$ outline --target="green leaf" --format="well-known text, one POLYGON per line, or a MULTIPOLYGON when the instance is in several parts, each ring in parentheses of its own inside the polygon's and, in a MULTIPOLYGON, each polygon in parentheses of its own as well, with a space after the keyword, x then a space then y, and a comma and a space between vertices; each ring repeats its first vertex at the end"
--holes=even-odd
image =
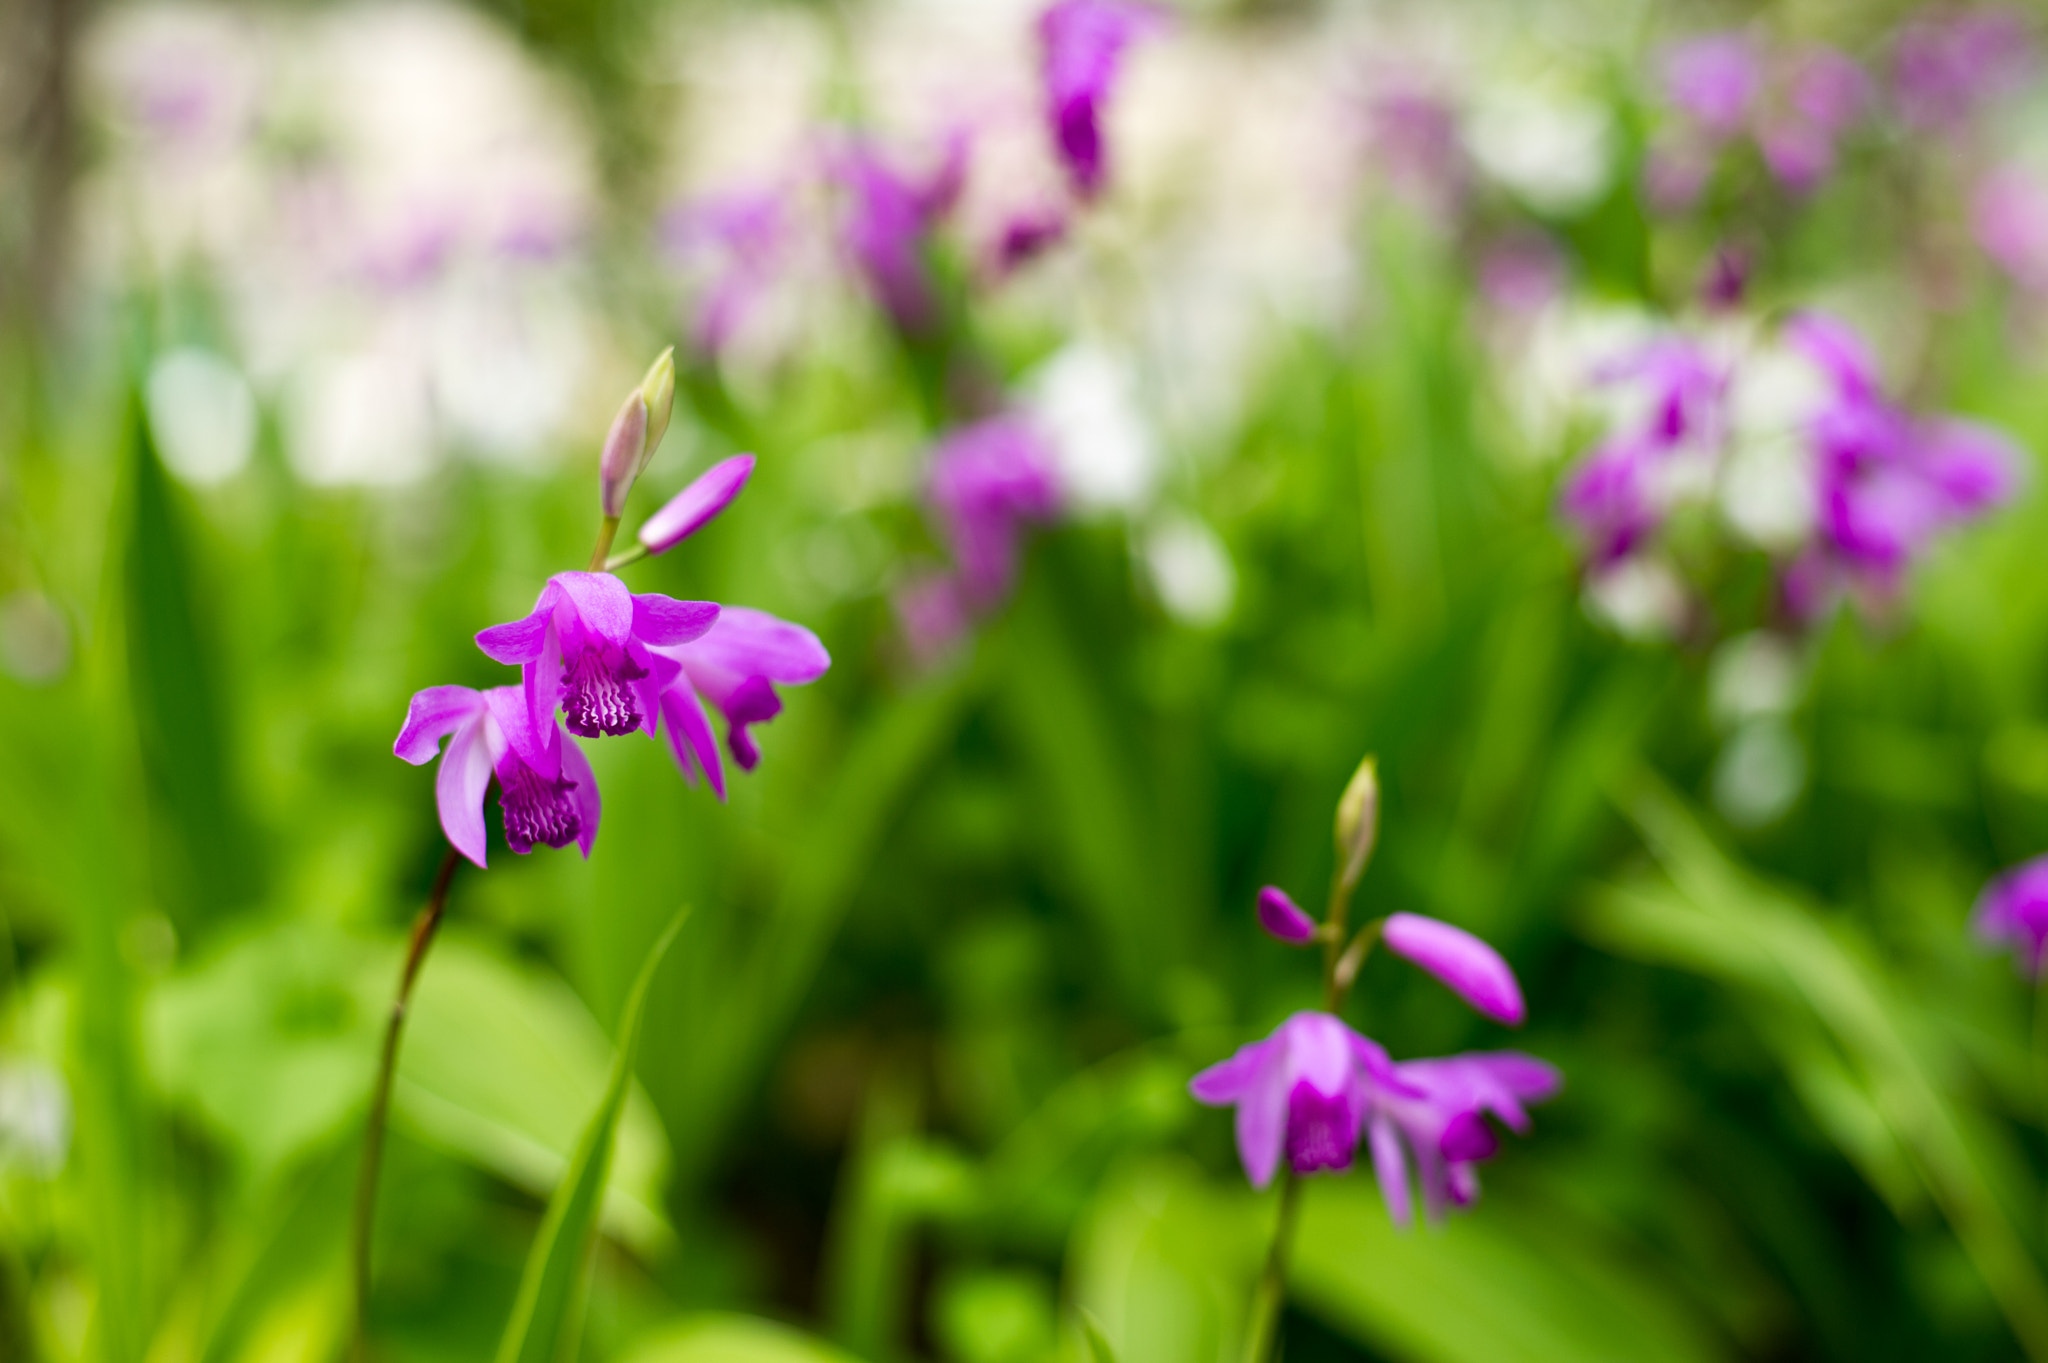
POLYGON ((663 1328, 625 1352, 622 1363, 857 1363, 857 1359, 799 1331, 770 1321, 741 1315, 717 1313, 699 1316, 663 1328))
POLYGON ((630 1088, 641 1019, 647 994, 657 969, 685 919, 686 911, 678 914, 652 948, 631 990, 619 1023, 616 1054, 607 1088, 555 1193, 527 1261, 515 1305, 497 1354, 498 1363, 551 1363, 572 1356, 584 1263, 597 1226, 616 1131, 630 1088))
POLYGON ((1078 1309, 1077 1315, 1083 1335, 1090 1352, 1092 1363, 1117 1363, 1116 1356, 1105 1336, 1098 1320, 1092 1313, 1084 1309, 1078 1309))

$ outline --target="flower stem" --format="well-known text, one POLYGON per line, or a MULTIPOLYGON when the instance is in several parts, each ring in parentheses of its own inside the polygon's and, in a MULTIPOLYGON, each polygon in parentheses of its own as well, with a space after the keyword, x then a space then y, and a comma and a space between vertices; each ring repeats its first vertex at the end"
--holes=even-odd
POLYGON ((1254 1298, 1247 1336, 1246 1363, 1264 1363, 1272 1356, 1278 1333, 1278 1323, 1285 1296, 1285 1277, 1286 1261, 1298 1209, 1301 1184, 1291 1167, 1282 1164, 1280 1201, 1274 1236, 1254 1298))
POLYGON ((588 570, 593 572, 606 571, 608 567, 607 561, 619 524, 619 516, 604 516, 601 521, 600 530, 589 563, 588 570))
POLYGON ((409 944, 387 1026, 365 1134, 354 1210, 353 1253, 356 1305, 356 1359, 361 1363, 368 1360, 367 1316, 370 1286, 370 1257, 378 1178, 401 1034, 414 984, 442 917, 452 877, 462 857, 452 846, 442 860, 427 901, 412 924, 409 944))
POLYGON ((636 543, 629 548, 609 557, 603 564, 604 570, 608 572, 615 572, 619 569, 649 556, 649 551, 644 544, 636 543))

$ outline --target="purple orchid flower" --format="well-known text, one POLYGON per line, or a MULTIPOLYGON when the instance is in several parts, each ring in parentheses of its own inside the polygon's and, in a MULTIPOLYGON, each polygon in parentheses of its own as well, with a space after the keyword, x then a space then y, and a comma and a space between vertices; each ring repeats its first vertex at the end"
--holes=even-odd
POLYGON ((1015 573, 1020 531, 1024 523, 1048 521, 1058 514, 1063 500, 1052 458, 1039 433, 1023 418, 1004 414, 961 429, 949 436, 933 455, 928 490, 958 566, 961 588, 972 603, 984 608, 1005 596, 1015 573))
POLYGON ((1562 1087, 1562 1076, 1554 1066, 1517 1051, 1473 1053, 1393 1064, 1391 1080, 1374 1086, 1367 1126, 1375 1173, 1389 1214, 1398 1225, 1413 1224, 1408 1158, 1412 1155, 1428 1219, 1438 1221, 1448 1207, 1468 1207, 1479 1195, 1476 1165, 1498 1152, 1498 1138, 1484 1119, 1490 1113, 1521 1134, 1531 1125, 1524 1104, 1549 1099, 1562 1087))
POLYGON ((1834 390, 1830 401, 1813 417, 1808 434, 1815 453, 1818 515, 1816 544, 1786 577, 1787 605, 1808 616, 1830 599, 1834 583, 1848 579, 1889 595, 1914 557, 1940 532, 1978 517, 2010 498, 2018 484, 2021 455, 2004 436, 1984 426, 1954 418, 1920 418, 1884 400, 1875 364, 1855 333, 1834 318, 1809 312, 1787 323, 1786 340, 1827 374, 1834 390))
POLYGON ((501 687, 482 692, 456 685, 442 685, 416 692, 394 747, 395 755, 417 766, 435 757, 443 737, 450 738, 435 781, 439 818, 448 842, 480 868, 486 865, 486 828, 482 804, 493 775, 498 780, 506 841, 515 853, 526 854, 538 843, 559 849, 574 840, 587 859, 596 835, 601 807, 596 781, 581 748, 551 718, 536 726, 519 687, 501 687))
POLYGON ((1042 73, 1049 129, 1074 189, 1085 200, 1098 195, 1107 179, 1106 154, 1101 126, 1102 115, 1126 48, 1134 41, 1160 30, 1166 21, 1162 11, 1137 0, 1059 0, 1040 15, 1038 29, 1042 50, 1042 73))
POLYGON ((2019 167, 2004 167, 1990 173, 1981 181, 1973 198, 1973 223, 1977 240, 1991 260, 2020 287, 2036 293, 2048 292, 2048 185, 2019 167))
POLYGON ((698 771, 721 801, 727 797, 723 761, 703 706, 707 701, 725 717, 729 751, 742 770, 752 771, 760 759, 748 726, 774 718, 782 708, 775 686, 805 684, 823 675, 831 665, 829 655, 812 631, 760 611, 728 605, 700 638, 674 645, 657 645, 651 652, 676 666, 672 677, 661 690, 659 702, 672 753, 686 781, 693 784, 698 771))
POLYGON ((1965 127, 1985 104, 2022 86, 2032 72, 2035 56, 2029 22, 2019 11, 2001 6, 1920 17, 1900 29, 1893 53, 1892 88, 1900 116, 1912 127, 1953 133, 1965 127))
POLYGON ((1489 944, 1465 930, 1433 918, 1407 913, 1394 913, 1385 920, 1381 938, 1389 950, 1436 976, 1481 1014, 1501 1023, 1519 1027, 1527 1014, 1518 982, 1504 959, 1489 944))
POLYGON ((1972 913, 1972 928, 1977 937, 1988 945, 2013 949, 2022 974, 2038 983, 2048 954, 2048 855, 2030 860, 1992 880, 1982 892, 1972 913))
POLYGON ((922 182, 899 171, 873 144, 856 138, 840 148, 829 169, 849 197, 841 235, 844 246, 874 297, 903 333, 915 335, 928 331, 938 319, 937 291, 926 258, 927 238, 938 221, 950 210, 964 185, 969 147, 967 133, 958 129, 947 138, 940 163, 922 182))
POLYGON ((674 662, 649 652, 651 646, 684 644, 703 636, 719 617, 715 603, 680 601, 659 594, 632 594, 618 578, 605 572, 564 572, 550 578, 529 616, 485 629, 475 637, 480 648, 496 662, 522 667, 525 696, 535 726, 548 722, 559 704, 571 732, 586 736, 623 734, 639 727, 652 736, 656 730, 660 691, 673 677, 674 662))
POLYGON ((919 666, 928 666, 939 660, 968 632, 974 613, 957 576, 950 572, 928 572, 910 578, 892 593, 892 602, 911 655, 919 666))
POLYGON ((1070 224, 1064 212, 1058 208, 1042 207, 1017 213, 1006 222, 988 252, 987 274, 998 280, 1006 277, 1065 240, 1070 224))
POLYGON ((691 330, 694 346, 701 355, 721 354, 771 285, 783 259, 789 234, 783 193, 777 189, 722 194, 682 205, 665 216, 661 234, 671 257, 684 264, 701 264, 707 283, 697 301, 691 330))
POLYGON ((1242 1046, 1232 1057, 1202 1071, 1189 1084, 1195 1099, 1210 1106, 1235 1105, 1237 1145, 1246 1174, 1255 1187, 1265 1189, 1276 1173, 1283 1154, 1298 1175, 1325 1169, 1343 1171, 1351 1166, 1365 1120, 1381 1088, 1394 1085, 1418 1102, 1422 1091, 1402 1086, 1383 1048, 1327 1012, 1303 1011, 1290 1016, 1269 1038, 1242 1046))
POLYGON ((1579 529, 1595 567, 1609 567, 1630 555, 1659 528, 1666 512, 1663 475, 1672 457, 1686 450, 1713 450, 1720 439, 1728 375, 1695 343, 1683 337, 1663 336, 1593 373, 1596 384, 1626 383, 1642 387, 1648 400, 1646 418, 1639 427, 1616 434, 1595 448, 1568 474, 1560 498, 1560 512, 1579 529))
POLYGON ((1672 105, 1685 113, 1710 137, 1721 140, 1735 136, 1743 127, 1763 84, 1763 63, 1752 42, 1740 34, 1717 34, 1697 38, 1673 47, 1664 60, 1665 93, 1672 105))

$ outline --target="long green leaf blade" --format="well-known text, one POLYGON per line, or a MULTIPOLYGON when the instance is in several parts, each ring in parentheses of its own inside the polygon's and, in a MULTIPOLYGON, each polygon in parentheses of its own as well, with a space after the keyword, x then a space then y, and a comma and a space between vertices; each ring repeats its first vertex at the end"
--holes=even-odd
POLYGON ((676 915, 649 953, 633 985, 620 1020, 615 1059, 604 1094, 551 1201, 524 1270, 520 1290, 497 1354, 497 1363, 553 1363, 571 1353, 584 1262, 597 1225, 618 1123, 631 1085, 640 1024, 651 981, 686 917, 687 910, 676 915))

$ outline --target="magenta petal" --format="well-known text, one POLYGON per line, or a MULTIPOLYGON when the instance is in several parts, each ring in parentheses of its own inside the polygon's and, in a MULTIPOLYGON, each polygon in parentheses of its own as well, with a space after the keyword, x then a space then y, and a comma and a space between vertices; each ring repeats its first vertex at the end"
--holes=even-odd
POLYGON ((700 699, 685 677, 664 691, 661 701, 662 716, 668 730, 668 740, 677 762, 688 773, 692 763, 704 773, 707 782, 719 800, 726 800, 726 789, 720 747, 700 699))
POLYGON ((1368 1140, 1375 1172, 1383 1200, 1391 1219, 1404 1229, 1413 1223, 1413 1207, 1406 1160, 1399 1134, 1392 1120, 1383 1115, 1375 1115, 1368 1124, 1368 1140))
POLYGON ((1445 1159, 1454 1162, 1465 1162, 1488 1159, 1499 1151, 1499 1139, 1476 1112, 1462 1112, 1453 1116, 1447 1124, 1439 1143, 1439 1149, 1445 1159))
POLYGON ((543 593, 540 605, 526 617, 486 628, 476 634, 475 641, 481 650, 494 661, 509 665, 528 664, 541 656, 545 646, 548 625, 557 593, 551 584, 543 593))
POLYGON ((632 594, 620 579, 608 572, 562 572, 550 580, 552 586, 557 584, 583 626, 609 644, 623 649, 632 634, 635 615, 632 594))
POLYGON ((482 736, 487 717, 481 708, 473 708, 469 719, 455 730, 436 777, 436 799, 441 826, 451 845, 480 868, 486 865, 487 832, 482 806, 492 774, 491 756, 482 736))
POLYGON ((812 631, 759 610, 736 606, 724 606, 714 625, 689 651, 690 660, 709 664, 739 676, 759 676, 779 684, 802 684, 816 679, 830 667, 829 655, 812 631))
POLYGON ((1189 1092, 1199 1101, 1212 1107, 1236 1103, 1250 1093, 1257 1076, 1270 1061, 1272 1052, 1279 1043, 1275 1039, 1269 1038, 1242 1046, 1230 1057, 1199 1072, 1189 1082, 1189 1092))
POLYGON ((1434 974, 1483 1015, 1509 1025, 1519 1025, 1526 1016, 1520 988, 1510 968, 1494 949, 1472 934, 1447 923, 1418 915, 1397 912, 1386 920, 1382 937, 1388 949, 1434 974))
POLYGON ((1294 903, 1284 891, 1275 886, 1266 886, 1257 893, 1257 910, 1260 926, 1275 939, 1291 945, 1304 945, 1314 940, 1317 929, 1315 921, 1294 903))
POLYGON ((595 776, 579 744, 557 730, 562 776, 575 784, 571 795, 578 817, 576 841, 586 861, 591 852, 597 832, 601 811, 601 802, 595 776))
POLYGON ((411 698, 406 718, 394 746, 394 754, 414 765, 424 764, 436 755, 442 738, 455 731, 465 722, 480 712, 483 698, 474 689, 457 685, 444 685, 422 689, 411 698))
POLYGON ((753 454, 739 454, 725 459, 704 472, 673 497, 640 527, 637 538, 651 554, 663 553, 701 528, 725 509, 743 488, 755 466, 756 460, 753 454))
POLYGON ((632 596, 632 633, 643 642, 652 645, 680 645, 697 639, 713 628, 720 617, 721 609, 716 603, 678 600, 659 594, 643 593, 632 596))
POLYGON ((551 720, 543 719, 538 726, 520 688, 498 687, 484 693, 483 698, 490 716, 514 754, 544 779, 553 781, 560 772, 560 751, 559 730, 551 720))
POLYGON ((1283 1150, 1288 1104, 1288 1067, 1280 1063, 1267 1063, 1254 1074, 1248 1090, 1237 1103, 1235 1125, 1240 1156, 1248 1178, 1255 1188, 1263 1189, 1269 1185, 1277 1171, 1283 1150))

